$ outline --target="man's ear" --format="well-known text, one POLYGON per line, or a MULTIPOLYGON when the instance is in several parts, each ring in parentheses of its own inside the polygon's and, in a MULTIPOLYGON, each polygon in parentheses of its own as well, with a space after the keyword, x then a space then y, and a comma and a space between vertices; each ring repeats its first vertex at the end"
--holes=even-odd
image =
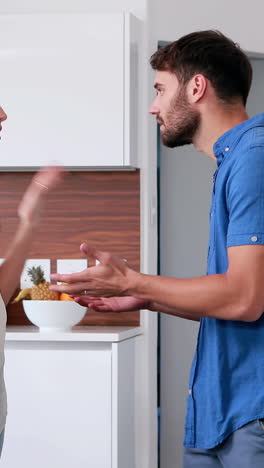
POLYGON ((208 82, 205 76, 201 74, 197 74, 193 76, 193 77, 189 82, 187 86, 187 93, 189 100, 189 102, 194 104, 201 100, 204 96, 208 85, 208 82))

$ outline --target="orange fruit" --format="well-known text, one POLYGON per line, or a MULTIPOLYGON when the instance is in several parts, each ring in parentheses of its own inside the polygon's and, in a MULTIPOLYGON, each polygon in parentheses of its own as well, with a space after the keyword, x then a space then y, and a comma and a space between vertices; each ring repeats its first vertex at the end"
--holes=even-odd
POLYGON ((61 293, 60 296, 59 300, 66 301, 74 301, 74 299, 73 299, 66 293, 61 293))

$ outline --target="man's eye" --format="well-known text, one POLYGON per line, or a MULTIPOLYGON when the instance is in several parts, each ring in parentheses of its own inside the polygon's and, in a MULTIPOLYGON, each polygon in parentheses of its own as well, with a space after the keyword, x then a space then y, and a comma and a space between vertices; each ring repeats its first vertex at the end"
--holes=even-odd
POLYGON ((164 92, 164 90, 162 89, 158 89, 157 91, 157 95, 163 96, 164 92))

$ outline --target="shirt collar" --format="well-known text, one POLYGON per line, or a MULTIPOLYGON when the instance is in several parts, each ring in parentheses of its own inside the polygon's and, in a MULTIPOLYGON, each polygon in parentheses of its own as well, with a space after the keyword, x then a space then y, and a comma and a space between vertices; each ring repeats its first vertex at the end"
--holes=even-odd
POLYGON ((251 128, 259 126, 264 126, 264 113, 261 113, 247 120, 232 128, 219 137, 213 146, 213 150, 217 160, 217 166, 219 166, 225 157, 235 146, 237 141, 241 135, 251 128))

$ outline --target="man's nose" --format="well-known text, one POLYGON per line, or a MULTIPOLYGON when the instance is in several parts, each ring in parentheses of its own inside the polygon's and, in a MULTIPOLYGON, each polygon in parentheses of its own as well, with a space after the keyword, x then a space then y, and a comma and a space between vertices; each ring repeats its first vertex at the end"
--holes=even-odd
POLYGON ((6 120, 7 119, 7 115, 2 108, 1 106, 0 108, 0 121, 2 122, 6 120))
POLYGON ((159 114, 160 110, 156 103, 156 100, 154 100, 150 107, 148 112, 153 115, 159 114))

